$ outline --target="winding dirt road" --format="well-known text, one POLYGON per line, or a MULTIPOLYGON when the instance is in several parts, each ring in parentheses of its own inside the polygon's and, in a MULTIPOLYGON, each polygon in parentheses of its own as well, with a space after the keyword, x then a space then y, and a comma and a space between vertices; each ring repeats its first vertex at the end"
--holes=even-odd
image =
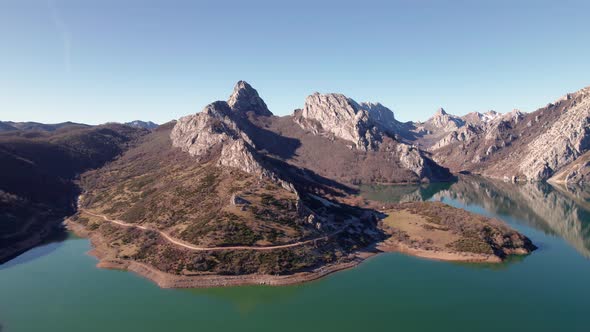
POLYGON ((144 230, 157 232, 168 241, 174 244, 190 250, 199 251, 210 251, 233 250, 256 250, 260 251, 269 250, 281 249, 295 247, 311 243, 320 240, 327 240, 332 236, 340 232, 339 231, 331 234, 304 241, 281 245, 271 246, 235 246, 213 247, 201 247, 195 246, 174 238, 162 231, 144 226, 127 223, 123 221, 110 219, 107 216, 91 212, 85 209, 79 209, 83 212, 89 215, 101 218, 109 222, 125 227, 130 227, 144 230))

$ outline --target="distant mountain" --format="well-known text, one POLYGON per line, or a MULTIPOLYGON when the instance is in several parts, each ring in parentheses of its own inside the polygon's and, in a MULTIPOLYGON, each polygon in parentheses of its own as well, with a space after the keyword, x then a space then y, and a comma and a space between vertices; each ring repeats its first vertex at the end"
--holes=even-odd
POLYGON ((149 121, 148 121, 135 120, 124 124, 135 128, 139 128, 151 130, 156 129, 159 125, 153 122, 149 121))
POLYGON ((0 121, 0 132, 10 131, 14 131, 19 129, 15 127, 6 122, 4 122, 0 121))
POLYGON ((5 131, 19 130, 28 131, 43 131, 50 132, 58 130, 64 128, 86 128, 90 127, 89 125, 71 122, 66 122, 54 124, 47 124, 35 122, 17 122, 7 121, 5 122, 0 122, 0 132, 5 131))
POLYGON ((493 178, 505 179, 513 181, 539 181, 550 180, 560 172, 558 182, 590 182, 590 178, 584 180, 584 175, 589 173, 587 162, 574 164, 577 166, 566 172, 568 166, 590 150, 590 86, 574 93, 569 94, 552 103, 531 113, 523 113, 517 110, 505 114, 501 114, 491 111, 482 114, 476 112, 460 117, 448 114, 442 109, 426 122, 411 123, 406 129, 406 140, 432 153, 434 160, 455 172, 470 172, 493 178))

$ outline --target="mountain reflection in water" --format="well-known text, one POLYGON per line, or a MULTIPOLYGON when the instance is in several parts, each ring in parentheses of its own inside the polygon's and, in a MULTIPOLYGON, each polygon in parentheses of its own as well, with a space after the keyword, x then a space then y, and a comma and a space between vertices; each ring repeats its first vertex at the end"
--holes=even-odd
POLYGON ((512 183, 471 176, 461 176, 457 182, 445 184, 438 183, 409 186, 366 186, 362 188, 363 196, 369 199, 392 202, 398 202, 451 199, 466 205, 479 205, 489 212, 501 216, 511 217, 510 219, 550 234, 561 237, 585 257, 590 258, 590 188, 574 186, 567 187, 555 186, 545 183, 512 183))

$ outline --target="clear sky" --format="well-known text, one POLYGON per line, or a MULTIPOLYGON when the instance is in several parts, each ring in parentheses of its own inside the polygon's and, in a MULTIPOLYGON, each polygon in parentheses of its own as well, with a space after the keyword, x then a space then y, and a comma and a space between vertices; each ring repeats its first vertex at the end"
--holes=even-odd
POLYGON ((391 108, 400 120, 425 120, 441 105, 449 112, 460 115, 472 111, 496 110, 504 113, 515 108, 531 112, 564 94, 590 85, 590 1, 426 1, 320 1, 295 0, 287 1, 245 1, 51 0, 0 0, 0 120, 58 122, 69 120, 94 124, 110 121, 151 120, 160 123, 199 111, 209 102, 227 99, 236 81, 245 80, 255 86, 274 114, 285 115, 302 106, 307 95, 314 92, 340 92, 358 101, 378 101, 391 108))

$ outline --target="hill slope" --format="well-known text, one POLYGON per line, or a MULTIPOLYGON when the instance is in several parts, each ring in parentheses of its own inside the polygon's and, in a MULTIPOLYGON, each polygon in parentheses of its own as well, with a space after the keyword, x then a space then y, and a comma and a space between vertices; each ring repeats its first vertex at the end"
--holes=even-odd
POLYGON ((144 134, 143 131, 120 125, 111 125, 87 128, 62 128, 52 132, 20 131, 0 134, 0 164, 2 168, 0 175, 0 203, 2 207, 0 217, 1 236, 0 241, 0 261, 39 242, 50 233, 48 228, 54 225, 64 217, 75 212, 75 199, 79 191, 74 181, 77 175, 88 169, 99 167, 111 160, 128 148, 136 138, 144 134))

